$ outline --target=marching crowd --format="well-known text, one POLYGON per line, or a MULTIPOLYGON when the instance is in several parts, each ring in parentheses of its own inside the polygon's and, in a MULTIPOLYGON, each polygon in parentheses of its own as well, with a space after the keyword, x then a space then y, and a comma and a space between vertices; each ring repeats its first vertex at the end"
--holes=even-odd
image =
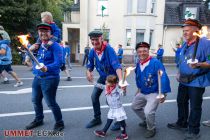
MULTIPOLYGON (((200 138, 200 125, 202 110, 203 95, 207 86, 210 86, 210 42, 206 37, 199 38, 193 35, 194 32, 198 32, 202 26, 197 20, 188 19, 182 24, 183 34, 185 40, 183 44, 178 46, 176 50, 176 60, 178 72, 177 77, 179 84, 178 88, 177 101, 178 113, 176 122, 168 123, 167 127, 171 129, 186 130, 185 140, 200 138), (189 59, 198 60, 194 63, 189 63, 189 59)), ((45 64, 38 70, 35 62, 29 62, 30 55, 26 61, 32 68, 34 79, 32 83, 32 101, 35 112, 35 117, 33 121, 25 127, 28 129, 32 129, 44 124, 44 118, 42 101, 43 97, 50 110, 51 109, 55 119, 54 132, 62 131, 64 128, 64 123, 60 107, 56 101, 56 94, 60 79, 60 70, 65 72, 67 76, 67 80, 71 82, 71 78, 68 69, 71 69, 70 58, 70 51, 68 46, 68 42, 61 43, 61 31, 53 21, 51 13, 47 12, 41 13, 42 23, 37 25, 37 30, 39 37, 35 44, 28 46, 30 51, 34 52, 39 62, 45 64), (68 68, 64 65, 67 59, 68 68)), ((117 54, 108 42, 103 40, 103 33, 99 31, 93 31, 88 34, 93 47, 92 49, 87 45, 85 52, 85 57, 83 63, 87 68, 86 75, 88 81, 93 83, 94 77, 93 71, 96 69, 99 75, 97 83, 105 86, 99 87, 95 86, 92 92, 91 98, 94 112, 94 117, 86 126, 86 128, 91 128, 102 123, 100 105, 100 96, 104 90, 109 110, 107 116, 107 121, 105 125, 102 129, 94 131, 95 136, 105 137, 107 132, 113 121, 115 121, 110 130, 121 130, 120 134, 116 137, 116 140, 124 140, 128 139, 128 135, 126 131, 126 123, 127 115, 122 105, 121 98, 126 91, 126 87, 119 84, 123 79, 122 74, 122 56, 123 54, 122 45, 119 44, 119 49, 117 54)), ((139 126, 146 129, 145 138, 150 138, 155 136, 156 132, 155 117, 159 104, 164 102, 167 96, 171 91, 169 79, 162 61, 164 51, 160 45, 157 53, 157 58, 150 56, 150 45, 146 42, 138 42, 135 49, 138 60, 135 69, 135 79, 137 90, 131 107, 140 120, 139 126), (163 94, 163 98, 156 98, 159 92, 163 94), (161 76, 159 80, 158 72, 161 71, 161 76), (162 85, 159 90, 160 84, 162 85)), ((12 61, 11 50, 9 46, 10 41, 0 33, 0 72, 6 81, 8 80, 4 75, 3 71, 5 71, 13 76, 17 82, 15 86, 21 86, 23 83, 12 69, 11 65, 12 61)), ((206 121, 202 123, 207 126, 210 126, 210 121, 206 121)))

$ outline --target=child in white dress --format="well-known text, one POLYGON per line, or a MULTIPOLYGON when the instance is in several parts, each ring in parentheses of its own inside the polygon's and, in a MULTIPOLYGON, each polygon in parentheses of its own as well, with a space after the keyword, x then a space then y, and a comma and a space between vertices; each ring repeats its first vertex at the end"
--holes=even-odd
POLYGON ((107 122, 103 129, 102 130, 98 130, 94 131, 95 135, 101 137, 105 137, 107 131, 113 121, 114 120, 115 120, 120 123, 121 127, 121 134, 115 138, 117 139, 115 140, 124 140, 128 139, 128 134, 127 136, 125 126, 125 121, 127 118, 126 114, 122 105, 122 103, 120 99, 120 96, 123 95, 123 90, 119 89, 118 84, 117 76, 113 75, 109 75, 106 80, 106 85, 105 90, 106 88, 105 92, 107 103, 110 109, 109 110, 107 117, 107 122))

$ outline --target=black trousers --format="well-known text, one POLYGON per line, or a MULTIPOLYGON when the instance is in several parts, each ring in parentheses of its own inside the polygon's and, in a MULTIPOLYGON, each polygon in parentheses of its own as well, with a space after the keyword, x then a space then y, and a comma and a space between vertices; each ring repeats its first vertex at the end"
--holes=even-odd
POLYGON ((178 113, 178 117, 177 124, 184 126, 188 126, 189 128, 189 132, 196 134, 198 134, 200 130, 200 123, 202 111, 202 107, 203 95, 205 91, 205 88, 195 87, 186 86, 182 84, 179 84, 178 91, 177 99, 178 113), (189 100, 190 102, 190 112, 189 109, 189 100))

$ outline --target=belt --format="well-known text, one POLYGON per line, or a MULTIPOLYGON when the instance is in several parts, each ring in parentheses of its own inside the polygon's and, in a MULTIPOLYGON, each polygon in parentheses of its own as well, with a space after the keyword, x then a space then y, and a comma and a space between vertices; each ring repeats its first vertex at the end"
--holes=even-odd
POLYGON ((51 78, 55 78, 60 76, 58 75, 59 76, 53 75, 55 76, 49 75, 46 76, 46 75, 43 76, 34 76, 37 77, 38 79, 51 78))

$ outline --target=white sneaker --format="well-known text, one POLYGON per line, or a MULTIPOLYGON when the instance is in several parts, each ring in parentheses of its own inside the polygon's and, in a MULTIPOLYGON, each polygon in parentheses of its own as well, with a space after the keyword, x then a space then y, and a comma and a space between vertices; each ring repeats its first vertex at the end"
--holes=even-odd
POLYGON ((22 80, 21 82, 17 82, 14 86, 14 87, 18 87, 23 85, 23 84, 22 80))
POLYGON ((210 120, 206 120, 208 121, 204 121, 201 123, 205 126, 210 127, 210 120))

